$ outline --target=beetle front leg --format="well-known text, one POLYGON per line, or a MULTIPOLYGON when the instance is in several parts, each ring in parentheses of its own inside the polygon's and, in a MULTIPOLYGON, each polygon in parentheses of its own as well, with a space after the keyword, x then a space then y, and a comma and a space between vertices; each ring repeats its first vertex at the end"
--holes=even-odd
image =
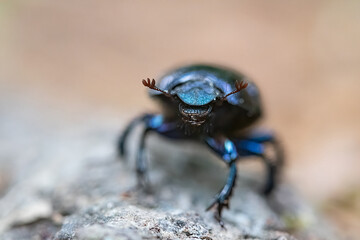
POLYGON ((208 211, 216 205, 216 211, 214 215, 215 218, 223 228, 224 224, 221 217, 222 213, 223 207, 225 207, 229 208, 229 200, 236 182, 237 170, 235 161, 233 161, 230 165, 230 170, 226 183, 220 192, 216 195, 214 200, 206 210, 208 211))
POLYGON ((239 157, 234 143, 228 139, 216 140, 212 138, 207 138, 206 142, 209 147, 219 155, 220 155, 223 161, 227 163, 230 169, 227 179, 226 183, 220 192, 216 195, 214 200, 210 206, 206 209, 208 210, 212 208, 216 205, 216 211, 214 216, 221 226, 224 227, 224 224, 221 217, 223 207, 229 208, 229 200, 236 182, 237 171, 236 164, 235 160, 239 157))

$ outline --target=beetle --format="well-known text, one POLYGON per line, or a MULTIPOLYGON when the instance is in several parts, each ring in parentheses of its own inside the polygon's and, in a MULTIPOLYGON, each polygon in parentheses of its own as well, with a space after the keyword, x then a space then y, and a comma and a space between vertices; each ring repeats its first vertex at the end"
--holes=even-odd
POLYGON ((235 184, 237 173, 236 161, 247 156, 258 156, 265 165, 267 170, 266 182, 263 191, 265 195, 269 195, 275 187, 280 170, 283 164, 283 156, 281 147, 273 134, 260 132, 252 129, 253 125, 262 117, 263 113, 259 90, 255 84, 243 74, 230 69, 214 65, 204 65, 198 64, 178 68, 164 75, 157 86, 155 80, 147 79, 142 81, 143 85, 150 89, 149 93, 152 98, 159 100, 162 107, 162 114, 144 114, 134 119, 127 127, 119 138, 118 146, 119 156, 126 157, 126 141, 129 134, 134 127, 140 123, 145 125, 141 138, 136 158, 136 169, 139 186, 146 187, 148 183, 147 172, 147 162, 145 158, 145 140, 148 133, 155 132, 171 139, 181 139, 194 140, 205 144, 220 157, 223 162, 230 168, 225 185, 217 194, 207 210, 215 208, 214 218, 224 227, 221 215, 224 207, 229 208, 229 200, 235 184), (272 158, 267 156, 266 150, 271 145, 275 153, 272 158))

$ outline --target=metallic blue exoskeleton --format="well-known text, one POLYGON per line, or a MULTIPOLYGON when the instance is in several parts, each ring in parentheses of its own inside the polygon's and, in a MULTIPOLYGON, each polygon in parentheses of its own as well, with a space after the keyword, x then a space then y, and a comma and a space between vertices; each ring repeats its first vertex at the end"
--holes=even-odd
POLYGON ((120 156, 124 156, 126 152, 125 144, 129 132, 139 123, 146 125, 141 137, 140 145, 136 160, 136 168, 140 186, 145 186, 147 182, 146 172, 147 166, 144 154, 146 135, 150 132, 156 132, 164 136, 174 139, 185 139, 194 140, 204 143, 217 154, 229 166, 230 170, 226 183, 216 196, 209 208, 216 206, 215 216, 222 226, 221 213, 224 206, 228 207, 230 195, 234 186, 237 172, 236 162, 240 157, 257 156, 263 161, 267 168, 267 178, 264 193, 269 194, 275 186, 276 179, 283 162, 282 152, 276 138, 271 134, 257 133, 249 128, 262 116, 262 108, 258 89, 252 81, 243 75, 232 70, 217 66, 201 65, 190 65, 170 72, 161 78, 159 86, 155 85, 155 80, 143 80, 143 84, 150 89, 150 97, 159 100, 163 110, 161 114, 145 114, 133 120, 125 130, 120 138, 118 147, 120 156), (271 145, 276 153, 272 160, 265 153, 265 145, 271 145))

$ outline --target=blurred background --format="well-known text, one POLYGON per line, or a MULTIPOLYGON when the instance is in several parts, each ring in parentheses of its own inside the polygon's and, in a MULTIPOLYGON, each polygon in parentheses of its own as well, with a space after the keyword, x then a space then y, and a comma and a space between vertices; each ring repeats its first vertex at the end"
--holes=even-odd
POLYGON ((215 63, 237 69, 254 79, 262 92, 266 115, 262 125, 276 131, 283 142, 288 158, 286 172, 287 181, 291 182, 330 219, 350 236, 360 234, 360 60, 360 1, 284 1, 189 1, 149 1, 81 0, 63 1, 35 0, 28 1, 6 0, 0 3, 0 198, 15 180, 25 175, 24 163, 31 164, 31 158, 26 158, 34 151, 43 152, 47 137, 60 135, 66 125, 78 126, 89 124, 95 128, 108 123, 120 131, 125 123, 138 114, 147 111, 156 111, 157 107, 148 97, 146 90, 141 84, 141 79, 148 77, 155 78, 174 67, 195 62, 215 63))

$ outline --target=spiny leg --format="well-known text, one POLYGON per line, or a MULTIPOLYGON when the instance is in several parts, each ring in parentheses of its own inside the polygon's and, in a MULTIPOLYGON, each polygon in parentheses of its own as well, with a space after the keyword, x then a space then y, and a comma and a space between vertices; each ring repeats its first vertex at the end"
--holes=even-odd
POLYGON ((130 132, 139 124, 145 124, 145 128, 141 136, 139 149, 136 156, 136 170, 138 178, 138 185, 144 187, 147 185, 148 181, 146 174, 147 170, 147 163, 145 159, 145 140, 146 136, 151 129, 162 123, 162 117, 159 115, 149 114, 145 114, 138 117, 131 121, 122 134, 119 139, 118 144, 118 154, 122 157, 126 157, 126 150, 127 140, 130 132))
POLYGON ((176 130, 176 124, 169 122, 164 122, 162 115, 149 115, 144 119, 145 127, 140 138, 140 142, 136 157, 136 171, 138 179, 138 186, 145 189, 149 188, 149 181, 147 173, 148 165, 146 159, 145 149, 145 145, 146 138, 149 133, 153 131, 166 136, 170 138, 176 138, 182 136, 178 136, 178 132, 176 130))
POLYGON ((267 172, 266 182, 263 191, 264 195, 269 195, 276 186, 278 176, 283 166, 284 159, 282 150, 278 142, 272 134, 258 134, 255 136, 251 136, 245 139, 238 139, 234 140, 235 143, 240 155, 248 156, 253 155, 260 157, 266 166, 267 172), (266 148, 265 144, 271 144, 274 149, 275 153, 274 159, 269 158, 265 153, 266 148))
POLYGON ((147 126, 146 126, 141 136, 139 148, 136 157, 136 170, 138 181, 138 185, 140 188, 147 189, 149 188, 149 181, 147 173, 148 167, 145 154, 145 140, 147 135, 151 129, 147 126))
POLYGON ((279 167, 264 155, 260 155, 261 158, 265 164, 267 168, 267 175, 266 182, 264 187, 263 192, 265 195, 270 195, 270 194, 276 186, 279 167))
POLYGON ((222 227, 224 227, 224 223, 222 220, 222 213, 223 207, 225 207, 229 208, 229 200, 235 185, 237 173, 236 163, 232 162, 230 165, 230 170, 226 183, 220 192, 216 195, 214 200, 206 210, 208 211, 216 205, 216 211, 214 215, 215 218, 219 223, 222 227))
POLYGON ((216 206, 216 211, 214 216, 221 226, 224 227, 224 224, 221 217, 223 207, 229 208, 229 200, 236 182, 237 171, 236 164, 235 160, 239 157, 234 143, 228 139, 216 140, 213 138, 207 138, 206 141, 207 145, 220 156, 225 163, 227 163, 230 169, 227 179, 226 183, 219 193, 215 197, 214 201, 211 204, 207 209, 208 210, 216 206))
POLYGON ((148 114, 144 114, 136 118, 130 122, 121 135, 119 139, 117 144, 118 154, 121 157, 125 157, 125 159, 127 154, 126 149, 126 144, 129 134, 138 124, 143 123, 147 120, 146 119, 150 118, 153 115, 148 114))

